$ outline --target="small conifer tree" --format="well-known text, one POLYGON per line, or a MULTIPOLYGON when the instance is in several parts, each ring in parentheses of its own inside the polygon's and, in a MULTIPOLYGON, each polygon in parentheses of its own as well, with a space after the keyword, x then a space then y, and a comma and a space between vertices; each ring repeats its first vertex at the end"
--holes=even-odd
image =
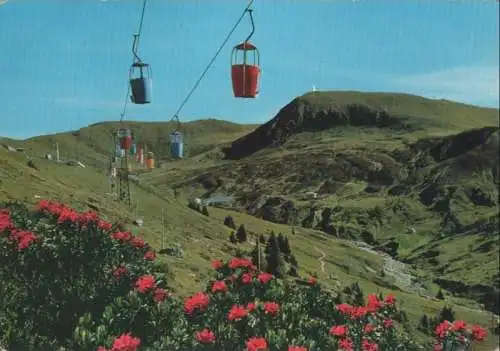
POLYGON ((237 242, 237 238, 236 240, 235 234, 236 233, 232 232, 229 237, 229 241, 234 244, 238 243, 237 242))
POLYGON ((265 252, 266 252, 267 271, 272 274, 279 278, 285 277, 286 271, 286 265, 280 250, 277 238, 274 233, 271 233, 267 243, 265 252))
POLYGON ((446 299, 445 298, 445 297, 441 289, 440 288, 437 294, 436 293, 436 298, 442 300, 446 299))
POLYGON ((207 207, 205 206, 203 206, 201 213, 206 216, 209 217, 209 213, 207 207))
POLYGON ((231 217, 233 216, 226 216, 224 220, 224 225, 228 226, 228 227, 233 229, 236 230, 236 226, 233 218, 231 217))
POLYGON ((241 224, 238 228, 236 234, 236 238, 238 242, 243 243, 247 241, 247 234, 245 228, 243 224, 241 224))

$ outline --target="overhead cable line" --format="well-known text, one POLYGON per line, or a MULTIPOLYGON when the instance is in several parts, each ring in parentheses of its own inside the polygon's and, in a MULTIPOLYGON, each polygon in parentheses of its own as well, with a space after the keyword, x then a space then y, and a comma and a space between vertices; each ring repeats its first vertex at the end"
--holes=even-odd
MULTIPOLYGON (((142 31, 144 20, 145 11, 147 3, 147 0, 143 0, 143 4, 137 33, 133 33, 134 39, 132 47, 133 59, 134 62, 142 62, 138 54, 138 50, 139 42, 142 31)), ((130 94, 130 84, 128 84, 127 92, 125 98, 124 104, 120 119, 120 122, 123 122, 126 112, 130 94)))
POLYGON ((255 0, 249 0, 249 3, 241 15, 224 40, 202 73, 178 108, 171 119, 171 121, 175 120, 180 123, 178 115, 182 110, 191 97, 214 62, 236 29, 245 16, 247 12, 251 12, 251 6, 255 0))

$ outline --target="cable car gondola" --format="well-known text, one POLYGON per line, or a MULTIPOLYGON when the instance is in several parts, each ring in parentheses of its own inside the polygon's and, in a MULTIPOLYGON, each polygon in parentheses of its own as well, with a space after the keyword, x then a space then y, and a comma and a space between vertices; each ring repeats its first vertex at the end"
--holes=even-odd
POLYGON ((183 134, 178 130, 173 130, 170 135, 171 150, 171 154, 172 158, 176 159, 180 159, 183 158, 184 154, 184 149, 183 134))
POLYGON ((131 94, 130 99, 135 104, 147 104, 151 102, 152 96, 152 78, 151 69, 149 64, 143 62, 139 60, 139 61, 133 63, 130 69, 129 77, 130 81, 131 94))
POLYGON ((170 134, 170 147, 171 157, 174 159, 182 159, 184 156, 184 138, 183 134, 180 130, 180 121, 177 115, 173 117, 175 118, 177 123, 177 128, 172 130, 170 134))
POLYGON ((132 50, 134 57, 134 61, 130 68, 129 74, 130 88, 131 94, 130 98, 133 104, 147 104, 151 102, 152 96, 152 73, 149 64, 142 61, 138 54, 138 49, 140 37, 142 33, 142 29, 147 0, 143 0, 143 4, 138 32, 134 36, 132 50))
POLYGON ((256 46, 249 42, 250 38, 253 36, 255 29, 252 13, 252 9, 248 8, 247 11, 249 14, 252 26, 252 31, 245 41, 235 46, 232 51, 231 70, 233 93, 236 98, 255 98, 259 95, 260 76, 261 72, 260 63, 260 54, 256 46))
POLYGON ((130 150, 130 155, 132 156, 136 155, 137 151, 137 147, 135 143, 132 143, 130 150))
POLYGON ((151 171, 152 170, 155 168, 155 161, 153 152, 148 152, 146 156, 146 163, 147 169, 151 171))
POLYGON ((118 131, 118 135, 120 147, 123 150, 130 150, 132 143, 133 138, 132 136, 132 132, 129 128, 125 128, 123 129, 119 129, 118 131))

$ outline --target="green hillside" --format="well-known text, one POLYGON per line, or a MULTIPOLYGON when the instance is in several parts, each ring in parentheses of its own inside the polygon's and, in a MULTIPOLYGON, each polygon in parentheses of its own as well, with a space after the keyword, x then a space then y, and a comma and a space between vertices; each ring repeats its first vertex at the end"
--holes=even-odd
POLYGON ((432 273, 436 280, 457 294, 470 297, 488 304, 498 277, 498 135, 498 110, 401 94, 341 93, 310 93, 295 99, 281 110, 275 118, 234 142, 224 149, 225 154, 237 160, 198 164, 196 168, 187 160, 171 168, 143 175, 145 180, 158 187, 167 184, 193 197, 232 196, 236 200, 230 207, 272 222, 321 230, 335 237, 353 240, 365 240, 396 257, 432 273), (433 255, 425 254, 430 249, 433 255))
POLYGON ((480 311, 479 304, 494 291, 493 282, 498 276, 498 192, 498 165, 494 158, 498 149, 498 110, 477 107, 401 94, 339 92, 335 93, 310 93, 292 101, 271 121, 261 126, 236 124, 217 120, 205 120, 183 124, 190 158, 173 162, 168 157, 168 135, 173 125, 166 123, 127 122, 138 140, 146 143, 162 163, 152 172, 138 171, 139 182, 133 182, 133 205, 131 209, 111 197, 106 170, 113 147, 111 133, 119 124, 104 122, 72 132, 21 140, 0 139, 0 145, 26 148, 23 153, 0 148, 0 201, 18 199, 32 204, 42 197, 65 202, 78 209, 95 208, 104 216, 120 221, 161 250, 163 230, 169 247, 180 244, 184 251, 184 257, 161 255, 173 274, 174 286, 181 295, 196 291, 208 273, 210 258, 234 255, 236 246, 227 239, 232 230, 222 224, 229 214, 250 233, 251 243, 236 245, 245 251, 253 250, 254 234, 283 233, 288 236, 302 276, 316 274, 328 288, 335 289, 357 282, 367 292, 395 292, 415 327, 423 312, 433 316, 446 304, 452 304, 459 318, 487 325, 491 314, 480 311), (208 207, 209 217, 188 208, 187 201, 194 198, 232 197, 234 202, 208 207), (57 141, 62 158, 80 160, 87 168, 67 166, 43 159, 44 153, 53 152, 57 141), (241 150, 250 148, 255 134, 263 140, 256 151, 231 161, 230 154, 242 156, 241 150), (438 283, 445 289, 446 301, 434 299, 439 289, 438 283), (137 217, 144 220, 143 228, 132 224, 137 217), (466 285, 465 290, 455 286, 460 279, 466 285), (377 125, 383 115, 388 125, 377 125), (165 231, 162 224, 162 208, 165 212, 165 231))
MULTIPOLYGON (((157 159, 162 160, 169 160, 169 133, 178 126, 172 122, 144 122, 124 121, 123 123, 117 122, 102 122, 74 131, 32 138, 20 141, 0 137, 0 143, 5 143, 14 146, 21 146, 25 148, 28 155, 35 157, 43 157, 47 152, 55 156, 55 143, 59 144, 61 158, 77 160, 89 165, 101 168, 108 167, 109 158, 113 151, 113 132, 120 128, 132 128, 137 142, 144 143, 150 151, 154 152, 157 159)), ((233 140, 253 130, 257 125, 242 125, 214 119, 205 119, 181 124, 181 129, 184 133, 186 138, 186 152, 188 156, 195 156, 206 151, 210 150, 219 145, 233 140)))

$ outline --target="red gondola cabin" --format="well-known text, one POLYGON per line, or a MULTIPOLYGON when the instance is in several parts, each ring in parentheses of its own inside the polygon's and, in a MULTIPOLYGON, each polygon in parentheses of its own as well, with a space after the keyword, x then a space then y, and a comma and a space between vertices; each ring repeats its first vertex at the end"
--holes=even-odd
POLYGON ((235 97, 240 98, 256 98, 259 93, 260 76, 261 70, 259 65, 260 59, 259 51, 254 45, 247 41, 238 45, 233 48, 231 72, 233 92, 235 97))
POLYGON ((120 129, 118 132, 118 136, 120 144, 121 149, 124 150, 130 150, 132 145, 132 133, 130 129, 120 129))

